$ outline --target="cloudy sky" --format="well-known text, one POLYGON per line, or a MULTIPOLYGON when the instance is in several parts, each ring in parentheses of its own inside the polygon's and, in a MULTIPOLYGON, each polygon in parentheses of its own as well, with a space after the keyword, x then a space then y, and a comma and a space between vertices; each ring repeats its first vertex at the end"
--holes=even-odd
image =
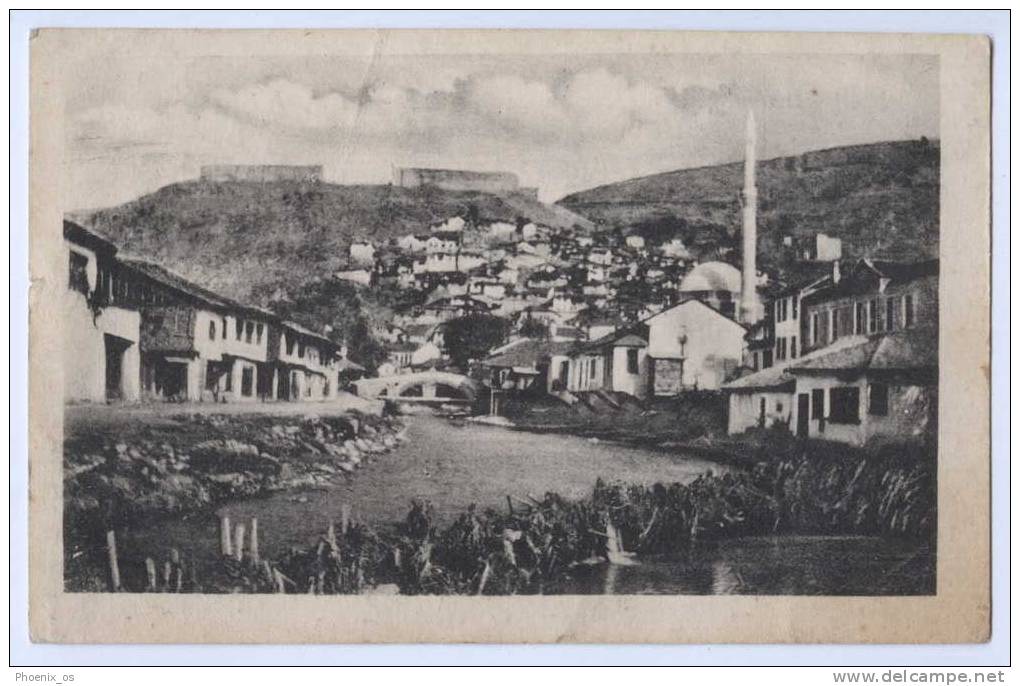
POLYGON ((761 158, 848 144, 938 135, 938 63, 930 56, 715 55, 455 56, 203 58, 139 65, 125 58, 97 55, 80 61, 66 72, 67 209, 99 207, 126 201, 172 182, 195 177, 202 163, 323 164, 327 180, 338 183, 386 183, 393 165, 514 171, 546 201, 595 185, 663 171, 741 159, 745 111, 752 106, 761 126, 761 158))

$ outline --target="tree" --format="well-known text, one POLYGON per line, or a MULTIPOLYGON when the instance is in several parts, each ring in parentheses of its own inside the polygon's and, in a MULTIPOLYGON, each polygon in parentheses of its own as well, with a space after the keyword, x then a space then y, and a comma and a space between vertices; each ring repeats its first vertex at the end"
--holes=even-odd
POLYGON ((328 325, 330 329, 328 336, 337 343, 347 345, 350 359, 364 366, 372 373, 386 358, 386 351, 372 335, 367 306, 357 286, 346 282, 329 279, 310 281, 299 291, 288 298, 271 300, 270 305, 272 309, 286 319, 291 319, 302 325, 317 331, 328 325))
POLYGON ((510 322, 503 318, 488 314, 470 314, 447 321, 444 330, 444 343, 453 365, 462 370, 467 370, 470 361, 484 356, 492 349, 504 343, 510 330, 510 322))
POLYGON ((521 323, 519 333, 524 337, 543 340, 549 338, 549 328, 547 324, 528 315, 521 323))

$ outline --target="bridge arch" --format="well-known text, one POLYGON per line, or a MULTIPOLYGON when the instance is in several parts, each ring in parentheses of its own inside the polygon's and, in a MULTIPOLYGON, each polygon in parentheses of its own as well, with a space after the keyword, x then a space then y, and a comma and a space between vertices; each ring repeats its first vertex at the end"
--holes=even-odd
POLYGON ((475 380, 463 375, 450 372, 427 371, 386 377, 364 379, 354 382, 358 395, 365 397, 383 397, 395 399, 402 397, 416 397, 407 393, 413 393, 415 388, 421 388, 421 396, 448 397, 436 391, 443 387, 457 391, 463 400, 473 401, 478 396, 479 386, 475 380))

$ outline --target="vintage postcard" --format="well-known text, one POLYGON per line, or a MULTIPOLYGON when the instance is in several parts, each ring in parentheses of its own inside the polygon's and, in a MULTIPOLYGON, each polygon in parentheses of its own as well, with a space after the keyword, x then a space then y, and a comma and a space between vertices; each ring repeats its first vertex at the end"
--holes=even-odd
POLYGON ((52 642, 884 642, 980 642, 989 633, 989 45, 983 36, 545 31, 220 31, 40 29, 31 40, 30 616, 33 640, 52 642))

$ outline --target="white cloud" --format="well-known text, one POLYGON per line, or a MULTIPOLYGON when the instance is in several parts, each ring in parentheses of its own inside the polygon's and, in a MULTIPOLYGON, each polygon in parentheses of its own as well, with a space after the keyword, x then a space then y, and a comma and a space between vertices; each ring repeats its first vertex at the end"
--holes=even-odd
POLYGON ((164 184, 195 174, 202 163, 322 163, 328 178, 346 183, 385 183, 392 164, 511 170, 550 198, 593 185, 676 168, 738 159, 744 107, 757 102, 763 127, 763 155, 776 155, 829 146, 923 135, 937 135, 937 72, 921 63, 838 59, 677 57, 517 58, 477 60, 453 56, 411 60, 406 57, 369 64, 310 63, 299 68, 265 57, 258 65, 217 62, 217 71, 203 72, 200 64, 165 63, 159 77, 169 88, 133 88, 147 78, 141 64, 135 74, 124 60, 114 74, 97 64, 76 66, 74 77, 82 101, 69 106, 67 131, 75 196, 68 206, 91 206, 121 202, 153 188, 152 155, 166 156, 164 184), (839 73, 840 89, 826 87, 830 73, 839 73))

